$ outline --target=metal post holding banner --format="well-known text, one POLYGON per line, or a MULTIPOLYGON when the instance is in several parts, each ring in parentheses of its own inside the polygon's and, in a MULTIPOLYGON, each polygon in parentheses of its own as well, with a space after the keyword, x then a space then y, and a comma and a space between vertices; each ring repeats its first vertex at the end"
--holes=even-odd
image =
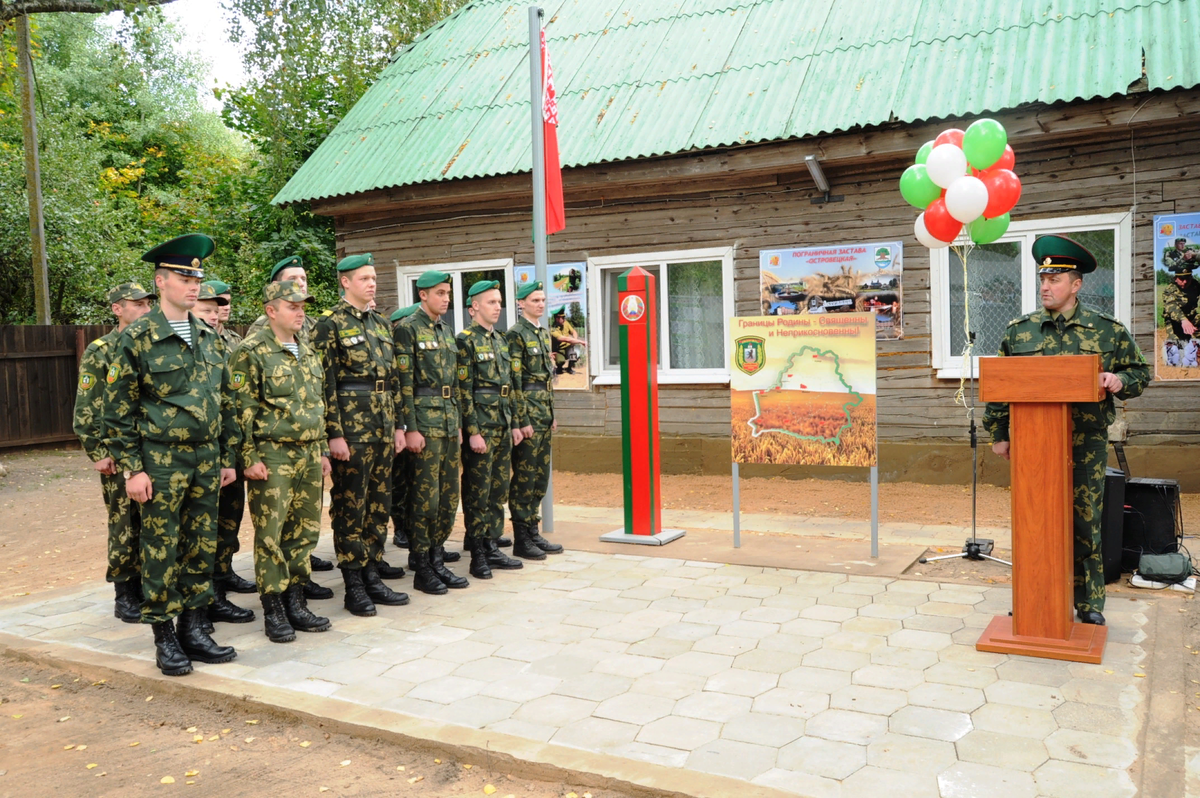
POLYGON ((740 502, 739 465, 735 460, 732 464, 733 498, 733 539, 735 548, 740 548, 740 502))
POLYGON ((635 265, 617 278, 618 300, 622 411, 622 440, 624 507, 624 527, 601 536, 601 541, 662 545, 683 536, 685 532, 679 529, 663 530, 661 517, 659 415, 657 375, 658 356, 657 313, 658 305, 655 276, 635 265))
POLYGON ((878 487, 878 465, 872 465, 870 469, 871 499, 871 558, 877 559, 879 555, 879 510, 878 487))

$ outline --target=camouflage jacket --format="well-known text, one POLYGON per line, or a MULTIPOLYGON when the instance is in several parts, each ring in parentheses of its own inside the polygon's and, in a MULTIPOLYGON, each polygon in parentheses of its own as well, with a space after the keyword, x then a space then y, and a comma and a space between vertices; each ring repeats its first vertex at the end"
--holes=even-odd
POLYGON ((1161 304, 1163 318, 1168 324, 1177 325, 1185 319, 1195 324, 1197 323, 1197 307, 1200 300, 1200 283, 1193 277, 1188 276, 1186 282, 1185 287, 1181 288, 1176 282, 1174 278, 1163 289, 1161 304))
POLYGON ((521 361, 511 357, 506 337, 498 331, 487 329, 476 322, 456 336, 457 351, 459 398, 463 430, 466 435, 501 432, 523 426, 517 412, 516 404, 521 378, 521 361))
POLYGON ((442 318, 435 321, 421 308, 401 321, 394 328, 397 357, 402 393, 402 422, 406 430, 419 432, 428 437, 456 437, 460 429, 459 400, 457 373, 457 346, 449 325, 442 318))
MULTIPOLYGON (((1150 372, 1141 352, 1125 327, 1111 315, 1077 306, 1074 315, 1063 322, 1061 331, 1049 312, 1042 310, 1023 316, 1009 323, 1000 346, 999 356, 1022 356, 1100 354, 1102 371, 1113 373, 1120 378, 1124 386, 1115 396, 1124 400, 1141 395, 1150 381, 1150 372)), ((1077 403, 1072 406, 1073 429, 1077 433, 1103 435, 1115 419, 1113 395, 1109 395, 1100 403, 1077 403)), ((1007 403, 987 403, 983 424, 995 441, 1007 441, 1009 437, 1009 409, 1007 403)))
MULTIPOLYGON (((296 335, 296 339, 301 342, 307 344, 311 342, 312 333, 316 325, 316 320, 311 316, 306 315, 302 328, 296 335)), ((251 325, 248 329, 245 337, 248 338, 267 326, 268 322, 266 314, 259 316, 251 325)))
POLYGON ((222 326, 218 333, 219 336, 225 345, 230 357, 244 339, 233 330, 227 326, 222 326))
POLYGON ((104 441, 105 436, 102 421, 103 402, 106 384, 105 380, 120 332, 115 329, 89 344, 82 357, 79 368, 79 379, 74 411, 73 429, 79 439, 84 452, 96 463, 110 455, 104 441))
POLYGON ((555 367, 553 357, 551 337, 549 331, 534 324, 523 317, 505 334, 514 363, 520 363, 521 377, 517 398, 517 411, 523 426, 530 425, 539 431, 548 430, 554 419, 554 402, 552 386, 555 367), (523 385, 539 382, 545 384, 545 389, 539 388, 526 391, 523 385))
POLYGON ((1170 271, 1200 269, 1200 259, 1195 251, 1190 249, 1179 251, 1175 247, 1171 247, 1164 250, 1162 261, 1164 267, 1170 271), (1189 254, 1193 255, 1190 259, 1185 256, 1189 254))
POLYGON ((342 299, 334 308, 323 312, 314 329, 311 344, 320 354, 324 371, 325 424, 328 437, 363 443, 393 442, 398 419, 399 391, 392 334, 384 317, 373 311, 362 311, 342 299))
POLYGON ((237 417, 241 433, 241 460, 248 467, 262 460, 261 442, 294 443, 321 442, 323 450, 327 440, 325 418, 324 370, 319 356, 310 346, 298 341, 298 357, 294 355, 282 345, 269 327, 245 339, 235 354, 230 369, 237 417))
POLYGON ((123 470, 143 471, 142 440, 168 444, 219 442, 221 449, 221 468, 234 468, 238 434, 229 392, 225 348, 213 330, 190 313, 192 344, 190 348, 171 328, 159 306, 127 327, 118 339, 106 377, 103 418, 108 450, 123 470))

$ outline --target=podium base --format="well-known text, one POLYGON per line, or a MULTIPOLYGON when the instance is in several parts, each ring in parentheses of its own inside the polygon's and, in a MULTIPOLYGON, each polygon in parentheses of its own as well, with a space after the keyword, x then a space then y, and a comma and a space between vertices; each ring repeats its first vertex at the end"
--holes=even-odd
POLYGON ((686 535, 685 529, 665 529, 657 534, 651 535, 628 534, 621 528, 605 534, 599 538, 602 542, 625 543, 662 546, 686 535))
POLYGON ((1006 615, 994 617, 977 642, 976 649, 982 651, 1094 664, 1100 664, 1107 638, 1107 627, 1072 622, 1070 637, 1064 640, 1060 639, 1018 635, 1012 632, 1012 618, 1006 615))

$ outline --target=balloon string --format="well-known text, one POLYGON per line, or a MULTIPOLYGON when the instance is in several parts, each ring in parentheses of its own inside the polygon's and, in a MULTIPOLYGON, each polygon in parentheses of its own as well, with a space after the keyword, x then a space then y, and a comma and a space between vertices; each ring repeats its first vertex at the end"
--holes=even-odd
POLYGON ((954 401, 966 409, 968 423, 972 422, 974 411, 974 405, 968 402, 966 395, 966 388, 968 377, 972 373, 973 342, 971 334, 970 313, 970 298, 968 268, 968 261, 970 253, 973 248, 971 242, 967 241, 953 246, 953 250, 959 257, 963 271, 964 327, 964 337, 965 343, 963 348, 959 387, 954 397, 954 401))

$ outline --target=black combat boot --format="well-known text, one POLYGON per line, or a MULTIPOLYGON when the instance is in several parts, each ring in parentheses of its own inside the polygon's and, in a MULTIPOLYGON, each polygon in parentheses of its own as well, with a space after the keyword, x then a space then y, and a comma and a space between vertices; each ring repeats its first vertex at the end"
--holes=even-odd
POLYGON ((314 582, 310 580, 303 585, 303 594, 306 600, 325 600, 334 598, 334 593, 332 589, 325 587, 314 582))
POLYGON ((273 593, 265 593, 260 596, 264 615, 264 627, 266 636, 273 642, 278 643, 293 642, 296 638, 296 633, 285 613, 281 595, 273 593))
POLYGON ((444 543, 441 547, 441 558, 444 563, 454 563, 461 560, 461 553, 457 551, 451 551, 445 549, 444 543))
POLYGON ((429 553, 430 564, 434 572, 443 583, 450 589, 462 589, 469 587, 469 580, 456 575, 445 567, 445 553, 444 546, 433 546, 429 553))
POLYGON ((177 633, 182 650, 190 659, 212 664, 227 662, 232 660, 237 656, 234 647, 218 645, 203 628, 205 613, 203 609, 183 610, 178 619, 177 633))
POLYGON ((376 608, 366 593, 361 570, 355 569, 343 568, 342 571, 345 588, 344 606, 351 614, 362 617, 376 616, 376 608))
MULTIPOLYGON (((543 551, 549 554, 558 554, 563 552, 563 546, 551 542, 540 535, 539 525, 536 521, 526 525, 530 539, 535 545, 543 551)), ((514 530, 516 525, 514 521, 514 530)))
POLYGON ((487 551, 486 547, 482 545, 474 545, 472 542, 471 551, 471 556, 469 570, 471 576, 481 579, 491 579, 493 575, 490 568, 487 563, 486 553, 487 551))
POLYGON ((409 548, 409 541, 405 530, 401 523, 393 518, 394 528, 394 532, 392 540, 393 544, 397 547, 407 549, 409 548))
POLYGON ((381 578, 392 580, 401 578, 405 576, 405 568, 392 566, 384 560, 381 559, 373 564, 378 573, 381 578))
POLYGON ((252 594, 257 592, 257 588, 254 582, 248 581, 236 573, 232 569, 226 574, 214 578, 214 582, 220 582, 224 587, 226 591, 245 594, 252 594))
POLYGON ((255 620, 255 614, 252 610, 235 605, 228 600, 226 594, 226 586, 224 582, 218 582, 214 580, 214 599, 207 609, 207 614, 209 622, 242 623, 248 623, 255 620))
POLYGON ((430 559, 430 552, 415 553, 413 584, 414 588, 428 594, 435 595, 442 595, 447 593, 447 587, 434 571, 430 559))
POLYGON ((334 567, 332 562, 325 560, 314 555, 310 555, 310 567, 311 571, 316 571, 320 572, 327 571, 331 571, 334 567))
POLYGON ((328 618, 315 615, 308 609, 301 585, 293 584, 283 593, 283 608, 288 622, 295 630, 305 632, 322 632, 331 628, 331 624, 328 618))
POLYGON ((510 537, 502 536, 496 540, 497 546, 501 548, 507 548, 513 546, 513 541, 510 537))
POLYGON ((372 602, 389 606, 401 606, 409 603, 409 598, 406 593, 394 591, 382 582, 376 563, 368 563, 362 570, 362 579, 366 593, 372 602))
POLYGON ((142 598, 140 588, 140 580, 135 578, 127 581, 114 583, 115 597, 114 617, 126 623, 140 623, 142 598))
POLYGON ((192 672, 193 668, 189 659, 182 649, 176 634, 174 624, 170 621, 161 621, 152 624, 156 650, 156 664, 164 675, 173 676, 180 676, 192 672))
POLYGON ((514 522, 514 530, 515 544, 512 553, 517 557, 532 560, 543 560, 547 557, 545 551, 538 547, 532 538, 530 525, 514 522))
POLYGON ((491 569, 496 570, 514 570, 523 568, 523 563, 516 559, 509 557, 504 553, 499 550, 496 539, 486 538, 479 543, 485 550, 486 561, 491 569))

